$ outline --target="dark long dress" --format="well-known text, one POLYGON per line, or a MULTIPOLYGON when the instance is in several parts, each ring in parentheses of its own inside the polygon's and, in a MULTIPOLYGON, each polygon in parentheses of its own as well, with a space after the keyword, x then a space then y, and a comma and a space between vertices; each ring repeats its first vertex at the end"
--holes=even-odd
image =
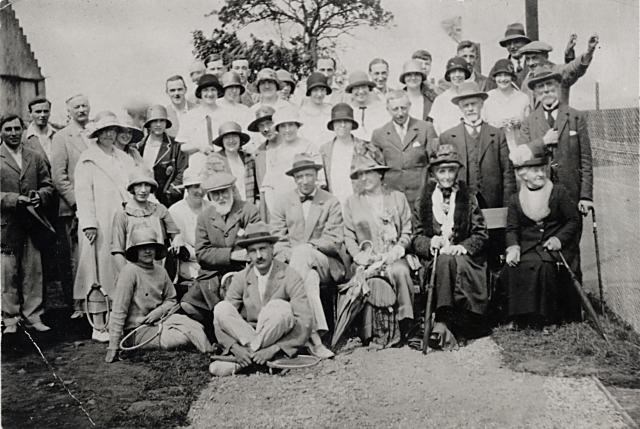
POLYGON ((570 265, 575 265, 579 258, 579 234, 581 221, 576 202, 571 199, 566 189, 562 185, 555 183, 549 198, 549 215, 539 222, 535 222, 524 214, 519 198, 519 194, 513 195, 508 208, 506 239, 507 247, 519 244, 521 255, 519 264, 514 267, 507 266, 505 279, 508 295, 508 312, 511 317, 526 315, 536 317, 547 323, 554 323, 562 319, 577 319, 580 313, 580 303, 564 270, 559 269, 556 257, 541 246, 551 237, 556 236, 562 244, 562 252, 570 265))
MULTIPOLYGON (((450 240, 454 245, 462 245, 467 251, 467 255, 439 255, 436 264, 435 306, 437 320, 444 314, 450 315, 449 320, 444 320, 452 328, 451 323, 456 322, 458 331, 474 327, 461 325, 472 325, 480 323, 486 311, 488 296, 486 276, 486 252, 485 248, 488 238, 488 234, 485 221, 476 199, 463 182, 459 182, 455 202, 453 234, 450 240)), ((416 254, 424 260, 431 261, 430 246, 431 238, 442 233, 441 226, 433 216, 432 195, 436 186, 435 182, 427 181, 423 187, 421 194, 415 205, 413 246, 416 254)))

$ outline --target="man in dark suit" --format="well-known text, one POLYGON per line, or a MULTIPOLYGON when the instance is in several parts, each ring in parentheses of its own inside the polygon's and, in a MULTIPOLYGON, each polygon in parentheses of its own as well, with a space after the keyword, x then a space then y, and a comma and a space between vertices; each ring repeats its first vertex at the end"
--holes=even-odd
POLYGON ((321 343, 320 334, 329 331, 320 296, 320 284, 330 283, 335 284, 341 281, 345 274, 345 266, 341 257, 341 246, 343 242, 343 222, 341 209, 337 198, 317 186, 317 175, 322 166, 316 163, 309 154, 297 154, 294 159, 292 167, 286 174, 294 178, 297 189, 282 194, 273 209, 271 223, 273 233, 279 240, 275 247, 277 258, 289 263, 300 275, 304 281, 306 293, 314 319, 309 348, 311 353, 320 358, 332 358, 334 354, 321 343))
POLYGON ((5 326, 4 334, 17 333, 17 322, 24 316, 27 325, 39 332, 47 331, 51 329, 42 323, 41 318, 43 311, 43 284, 41 254, 40 249, 46 241, 55 239, 55 232, 50 224, 42 228, 48 222, 42 217, 41 210, 50 204, 54 196, 54 190, 48 165, 43 155, 25 147, 22 143, 23 121, 16 115, 8 115, 0 119, 0 171, 1 227, 2 303, 2 319, 5 326), (45 238, 43 231, 51 231, 50 236, 45 238))
POLYGON ((431 123, 411 117, 409 115, 410 102, 406 92, 398 90, 390 93, 387 97, 387 110, 393 119, 382 127, 375 130, 372 135, 371 143, 380 149, 384 158, 384 162, 390 169, 385 175, 385 184, 389 187, 404 193, 411 207, 416 199, 423 180, 424 171, 428 164, 427 145, 428 141, 438 139, 431 123))
POLYGON ((183 174, 188 164, 188 160, 186 154, 180 150, 180 146, 165 131, 173 125, 168 118, 166 107, 160 105, 153 105, 147 111, 145 126, 149 132, 139 145, 139 151, 142 156, 144 165, 153 172, 158 185, 156 196, 159 202, 168 207, 182 198, 182 191, 178 188, 182 183, 183 174))
POLYGON ((540 103, 537 107, 523 122, 521 133, 522 142, 543 145, 552 158, 552 180, 561 183, 568 191, 571 198, 578 202, 578 209, 585 216, 593 206, 593 178, 591 145, 586 121, 585 114, 570 107, 562 101, 562 75, 551 66, 540 66, 529 82, 529 86, 540 103))
MULTIPOLYGON (((486 93, 479 90, 476 82, 464 82, 460 87, 458 96, 453 98, 452 102, 460 107, 463 117, 462 123, 442 133, 439 139, 439 144, 450 144, 454 146, 459 154, 462 164, 459 174, 459 179, 465 181, 471 190, 475 193, 481 208, 487 208, 506 207, 510 197, 515 192, 516 186, 512 163, 508 159, 509 151, 504 134, 501 130, 490 125, 482 120, 481 113, 483 104, 487 97, 486 93)), ((430 152, 435 152, 435 148, 430 148, 430 152)))
POLYGON ((312 317, 302 279, 296 271, 284 263, 273 259, 274 249, 273 245, 279 238, 269 233, 268 225, 259 222, 248 227, 244 236, 237 244, 245 249, 251 261, 247 267, 234 275, 224 300, 217 304, 214 310, 214 327, 217 340, 225 349, 226 353, 232 352, 238 363, 216 362, 210 366, 210 372, 214 375, 230 375, 237 369, 256 363, 262 365, 271 360, 281 351, 290 357, 295 355, 298 349, 307 342, 312 322, 312 317))

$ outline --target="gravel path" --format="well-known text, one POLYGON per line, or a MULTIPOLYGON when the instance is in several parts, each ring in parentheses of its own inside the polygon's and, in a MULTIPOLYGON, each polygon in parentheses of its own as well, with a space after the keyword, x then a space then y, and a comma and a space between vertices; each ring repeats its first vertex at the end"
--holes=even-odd
POLYGON ((212 380, 192 407, 189 416, 194 428, 217 427, 250 428, 291 427, 337 427, 341 428, 398 427, 406 428, 421 427, 455 428, 464 427, 500 428, 509 427, 544 428, 622 428, 627 427, 623 419, 591 379, 545 377, 515 372, 502 367, 499 347, 487 337, 455 352, 436 352, 426 356, 408 348, 377 351, 364 348, 356 348, 312 368, 292 371, 284 376, 262 374, 242 375, 212 380))

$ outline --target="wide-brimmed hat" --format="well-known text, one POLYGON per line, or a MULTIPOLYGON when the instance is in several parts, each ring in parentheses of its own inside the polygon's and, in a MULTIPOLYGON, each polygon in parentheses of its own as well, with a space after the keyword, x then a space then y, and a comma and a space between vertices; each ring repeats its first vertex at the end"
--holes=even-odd
POLYGON ((124 119, 120 121, 123 128, 127 129, 132 135, 130 143, 136 143, 142 140, 144 136, 144 132, 133 123, 133 119, 128 115, 124 115, 124 119))
POLYGON ((544 64, 537 67, 536 68, 527 84, 527 85, 532 91, 536 84, 548 80, 555 80, 562 83, 562 75, 557 71, 549 64, 544 64))
POLYGON ((224 172, 215 172, 206 178, 202 183, 202 187, 207 193, 209 192, 218 191, 232 187, 236 183, 236 178, 231 174, 224 172))
POLYGON ((292 166, 285 174, 289 176, 293 176, 297 172, 301 170, 308 169, 314 169, 317 171, 324 167, 320 164, 316 164, 316 163, 311 155, 306 153, 294 154, 294 158, 292 166))
POLYGON ((356 179, 358 174, 369 171, 378 171, 383 173, 391 169, 390 167, 377 163, 375 160, 368 156, 362 155, 355 155, 351 165, 350 174, 350 179, 356 179))
POLYGON ((120 122, 117 118, 116 115, 110 112, 105 112, 105 114, 98 119, 94 124, 91 133, 87 136, 90 138, 97 138, 98 134, 103 130, 108 128, 115 127, 119 130, 123 128, 120 122))
POLYGON ((237 122, 229 121, 222 124, 219 128, 219 132, 218 137, 211 143, 218 146, 223 147, 223 136, 231 134, 236 134, 240 137, 241 145, 245 144, 250 140, 250 136, 242 131, 241 127, 237 122))
POLYGON ((151 105, 147 110, 146 115, 147 119, 144 125, 145 129, 149 127, 151 122, 155 120, 165 120, 167 128, 171 128, 172 124, 168 117, 167 109, 161 105, 151 105))
POLYGON ((494 65, 490 72, 489 77, 495 78, 497 74, 501 73, 505 73, 511 75, 513 80, 517 79, 516 78, 516 74, 512 62, 508 59, 499 59, 494 65))
POLYGON ((307 83, 306 96, 310 96, 311 90, 318 87, 325 88, 327 92, 327 95, 331 95, 332 91, 331 87, 329 86, 327 77, 323 73, 317 72, 313 72, 307 79, 307 83))
POLYGON ((255 113, 256 117, 248 126, 248 130, 252 132, 259 132, 258 125, 262 122, 273 119, 273 116, 276 110, 272 107, 267 105, 263 105, 257 109, 255 113))
POLYGON ((269 227, 266 223, 260 221, 249 225, 245 228, 245 232, 242 237, 237 239, 236 244, 237 246, 245 248, 252 244, 261 243, 276 243, 279 239, 278 237, 271 234, 269 227))
POLYGON ((195 93, 196 97, 200 100, 202 90, 209 87, 215 87, 218 92, 218 97, 221 97, 223 94, 223 89, 219 82, 218 78, 212 74, 206 73, 198 79, 198 84, 195 93))
POLYGON ((423 81, 426 80, 427 76, 422 67, 421 63, 417 59, 413 59, 408 61, 403 64, 403 70, 398 80, 405 85, 405 79, 408 74, 421 74, 423 81))
POLYGON ((158 188, 158 184, 154 177, 152 172, 146 168, 142 167, 137 167, 129 176, 127 187, 127 191, 132 192, 132 188, 136 185, 145 183, 150 185, 152 188, 151 192, 153 193, 158 188))
POLYGON ((278 69, 277 71, 276 69, 276 76, 279 81, 284 84, 285 83, 289 84, 291 87, 291 91, 292 95, 295 90, 296 84, 296 82, 291 73, 286 70, 282 69, 278 69))
POLYGON ((429 168, 444 164, 456 164, 459 168, 463 164, 460 162, 458 153, 454 146, 450 144, 442 144, 437 147, 436 152, 431 154, 429 161, 429 168))
POLYGON ((183 189, 190 186, 202 184, 203 181, 200 169, 193 166, 186 168, 183 174, 183 178, 181 186, 180 184, 177 188, 183 189))
POLYGON ((358 122, 354 120, 354 115, 353 108, 349 104, 345 103, 338 103, 332 107, 331 114, 331 118, 327 124, 327 128, 332 131, 334 130, 334 122, 340 120, 344 120, 352 122, 352 130, 356 130, 359 126, 358 122))
POLYGON ((457 105, 461 100, 468 98, 474 97, 478 97, 485 101, 488 97, 488 93, 481 91, 477 83, 465 81, 459 87, 458 91, 458 95, 452 98, 451 101, 452 103, 457 105))
POLYGON ((507 26, 505 33, 504 38, 499 41, 500 46, 505 47, 508 41, 520 39, 530 42, 530 39, 526 36, 525 31, 523 24, 519 23, 512 23, 507 26))
POLYGON ((279 126, 285 123, 296 123, 300 127, 304 124, 299 120, 299 115, 297 109, 288 107, 276 111, 273 115, 274 128, 277 130, 279 126))
POLYGON ((539 144, 520 144, 513 149, 510 154, 509 157, 516 169, 523 167, 526 167, 544 165, 548 163, 548 158, 545 152, 543 145, 539 144))
POLYGON ((245 92, 245 88, 242 83, 240 75, 236 72, 232 71, 228 71, 223 73, 221 77, 221 81, 223 90, 226 90, 227 88, 236 86, 241 88, 240 95, 241 95, 245 92))
POLYGON ((275 83, 278 90, 282 89, 281 88, 281 83, 278 79, 276 73, 273 69, 269 68, 264 68, 258 72, 255 83, 255 87, 259 90, 260 84, 265 81, 271 81, 275 83))
POLYGON ((540 41, 533 41, 522 47, 518 50, 518 54, 523 55, 529 53, 548 53, 553 50, 552 46, 544 42, 540 41))
POLYGON ((456 70, 462 70, 465 74, 465 79, 468 79, 471 75, 471 70, 468 63, 464 58, 456 56, 448 60, 446 65, 445 78, 446 81, 450 81, 449 73, 456 70))
POLYGON ((354 88, 361 86, 368 86, 371 90, 376 87, 375 83, 369 79, 368 74, 364 71, 354 71, 349 75, 348 82, 349 82, 345 90, 346 93, 351 93, 354 88))
POLYGON ((130 243, 125 252, 126 259, 132 262, 137 262, 138 258, 137 251, 140 246, 153 245, 156 249, 155 260, 162 260, 166 255, 166 250, 164 246, 161 242, 161 239, 153 228, 144 225, 140 225, 133 228, 130 238, 130 243))

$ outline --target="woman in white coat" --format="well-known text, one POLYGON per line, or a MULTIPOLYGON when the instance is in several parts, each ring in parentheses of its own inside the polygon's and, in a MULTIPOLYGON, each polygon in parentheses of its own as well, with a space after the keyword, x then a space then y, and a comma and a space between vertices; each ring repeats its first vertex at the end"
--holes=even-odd
MULTIPOLYGON (((114 214, 122 208, 122 203, 128 200, 127 181, 130 172, 135 166, 132 158, 124 152, 117 149, 115 145, 118 133, 122 128, 118 121, 110 117, 106 117, 99 120, 89 138, 96 138, 96 144, 91 146, 80 156, 75 172, 75 194, 77 205, 79 253, 78 269, 74 285, 74 298, 76 302, 76 310, 84 310, 84 301, 93 283, 100 284, 107 296, 113 297, 117 271, 111 251, 112 226, 114 214)), ((109 339, 108 332, 94 330, 93 339, 105 342, 109 339)))

